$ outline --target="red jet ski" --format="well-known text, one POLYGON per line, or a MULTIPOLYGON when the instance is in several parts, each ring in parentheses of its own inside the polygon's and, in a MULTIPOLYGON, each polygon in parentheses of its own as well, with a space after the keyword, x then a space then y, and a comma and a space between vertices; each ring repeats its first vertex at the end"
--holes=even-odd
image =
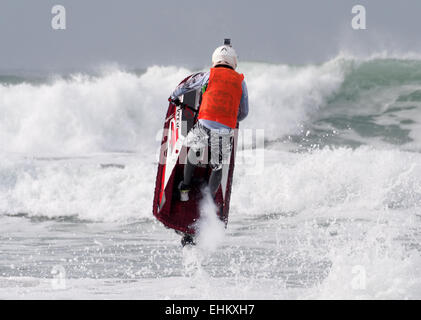
MULTIPOLYGON (((199 204, 203 197, 202 190, 207 183, 212 171, 206 163, 199 163, 195 169, 188 201, 180 201, 180 194, 178 188, 179 183, 183 180, 183 172, 189 148, 183 145, 185 138, 196 122, 201 100, 201 90, 189 92, 179 98, 182 102, 178 107, 170 100, 165 120, 155 187, 153 210, 153 215, 167 227, 185 235, 194 237, 196 231, 195 224, 200 217, 199 204)), ((215 203, 218 208, 218 216, 226 225, 228 221, 230 199, 235 159, 237 135, 237 130, 235 130, 234 141, 229 164, 224 164, 221 183, 215 197, 215 203)), ((180 84, 197 75, 197 72, 183 80, 180 84)), ((209 154, 208 150, 204 157, 205 160, 209 154)))

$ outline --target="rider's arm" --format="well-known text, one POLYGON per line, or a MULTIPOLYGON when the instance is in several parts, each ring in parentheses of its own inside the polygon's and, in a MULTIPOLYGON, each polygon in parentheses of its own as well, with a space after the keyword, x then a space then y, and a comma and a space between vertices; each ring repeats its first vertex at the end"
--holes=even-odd
POLYGON ((209 72, 205 72, 207 73, 199 73, 193 76, 183 83, 178 86, 173 92, 171 95, 171 98, 174 99, 188 92, 199 89, 208 82, 209 78, 209 72))
POLYGON ((247 116, 249 111, 248 96, 248 92, 246 84, 244 80, 243 79, 242 86, 242 95, 241 99, 240 104, 238 115, 238 121, 240 121, 244 120, 247 116))

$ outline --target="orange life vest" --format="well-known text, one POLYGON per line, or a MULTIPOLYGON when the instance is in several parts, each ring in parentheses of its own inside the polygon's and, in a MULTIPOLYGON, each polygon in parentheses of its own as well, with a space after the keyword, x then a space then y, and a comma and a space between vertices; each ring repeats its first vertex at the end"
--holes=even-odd
POLYGON ((229 68, 219 67, 221 68, 211 68, 208 84, 205 92, 203 95, 198 118, 201 119, 215 121, 235 129, 237 121, 238 112, 242 94, 242 82, 245 76, 229 68))

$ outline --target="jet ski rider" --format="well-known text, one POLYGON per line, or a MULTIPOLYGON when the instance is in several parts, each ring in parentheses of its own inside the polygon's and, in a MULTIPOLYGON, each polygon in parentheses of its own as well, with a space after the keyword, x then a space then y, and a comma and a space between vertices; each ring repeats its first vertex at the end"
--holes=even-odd
POLYGON ((210 159, 209 164, 212 170, 208 184, 211 193, 214 198, 222 180, 222 165, 228 163, 230 158, 233 142, 234 130, 237 125, 237 121, 241 121, 247 117, 249 108, 247 87, 243 75, 236 72, 237 64, 237 56, 235 50, 231 47, 230 40, 226 39, 223 46, 217 47, 212 56, 212 67, 209 72, 199 74, 189 79, 175 89, 170 98, 176 104, 180 103, 178 97, 192 90, 202 89, 202 99, 197 122, 188 134, 184 144, 190 148, 184 170, 184 178, 178 187, 181 201, 188 201, 191 182, 195 166, 206 147, 210 146, 210 159))

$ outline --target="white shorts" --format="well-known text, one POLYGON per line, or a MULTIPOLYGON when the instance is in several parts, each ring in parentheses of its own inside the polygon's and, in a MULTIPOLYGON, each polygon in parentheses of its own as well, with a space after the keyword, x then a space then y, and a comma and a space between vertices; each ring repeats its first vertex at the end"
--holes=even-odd
POLYGON ((233 141, 234 133, 233 129, 208 129, 199 122, 191 129, 186 138, 185 145, 191 148, 194 152, 198 152, 202 153, 205 148, 209 147, 210 155, 210 161, 209 163, 212 170, 220 170, 223 164, 229 164, 233 141))

